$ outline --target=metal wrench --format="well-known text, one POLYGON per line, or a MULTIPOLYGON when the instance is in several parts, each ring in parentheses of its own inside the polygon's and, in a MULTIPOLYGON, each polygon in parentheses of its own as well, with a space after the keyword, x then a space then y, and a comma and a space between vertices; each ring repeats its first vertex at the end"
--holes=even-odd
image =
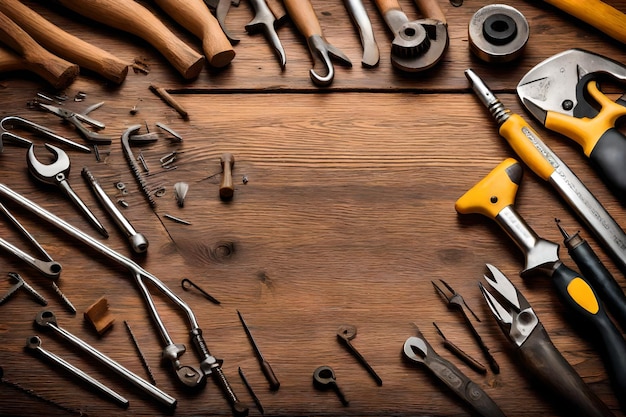
POLYGON ((262 32, 274 50, 279 60, 280 66, 284 70, 286 63, 286 55, 284 49, 276 32, 276 28, 277 22, 276 17, 268 6, 265 0, 250 0, 251 3, 255 12, 254 18, 245 27, 246 31, 251 34, 262 32))
POLYGON ((367 361, 363 355, 351 344, 351 340, 355 338, 357 333, 356 327, 352 325, 343 325, 338 329, 337 334, 338 340, 342 342, 350 351, 355 357, 366 369, 369 374, 373 377, 376 382, 377 386, 382 386, 382 380, 379 376, 367 361))
POLYGON ((379 49, 374 36, 372 25, 362 0, 344 0, 345 6, 359 32, 362 46, 363 46, 362 65, 366 67, 374 67, 378 65, 380 57, 379 49))
MULTIPOLYGON (((195 347, 202 360, 200 367, 204 375, 212 375, 218 385, 222 390, 236 415, 247 415, 249 408, 240 402, 227 380, 222 368, 222 362, 211 355, 203 336, 195 315, 189 306, 160 280, 133 261, 117 252, 26 198, 0 182, 0 196, 9 199, 44 220, 62 230, 79 241, 118 264, 127 268, 135 280, 148 307, 150 314, 165 341, 171 340, 143 280, 147 280, 176 305, 186 315, 190 329, 189 333, 195 347)), ((171 358, 167 356, 168 352, 164 352, 164 356, 171 360, 175 366, 177 357, 171 358)), ((202 382, 202 377, 196 385, 202 382)))
POLYGON ((125 409, 129 406, 129 401, 124 397, 109 388, 83 371, 56 355, 46 350, 41 347, 41 339, 37 336, 32 336, 27 339, 26 349, 37 353, 46 359, 59 366, 83 382, 86 383, 125 409))
POLYGON ((322 29, 318 20, 315 12, 309 0, 284 0, 284 5, 293 21, 302 35, 306 38, 309 49, 315 65, 320 64, 324 66, 326 70, 326 75, 321 75, 312 68, 309 73, 314 84, 321 86, 327 86, 332 83, 334 76, 334 68, 330 57, 337 59, 339 63, 351 67, 352 65, 351 61, 343 52, 326 41, 322 33, 322 29))
POLYGON ((62 149, 46 143, 45 147, 56 156, 56 160, 51 164, 46 165, 40 162, 35 155, 34 150, 34 145, 31 145, 27 154, 27 162, 29 170, 33 177, 45 184, 57 185, 83 213, 94 227, 105 237, 108 237, 108 233, 104 227, 81 199, 73 190, 67 180, 70 170, 70 160, 68 156, 62 149))
POLYGON ((43 126, 21 117, 15 116, 7 116, 0 121, 0 129, 2 132, 1 136, 2 140, 9 139, 18 144, 23 146, 28 147, 32 144, 31 141, 13 133, 7 130, 11 127, 20 127, 35 133, 48 139, 54 140, 86 153, 91 153, 91 149, 88 147, 65 138, 56 134, 51 130, 43 126))
POLYGON ((56 318, 53 312, 48 310, 44 310, 36 315, 35 322, 38 326, 51 329, 68 341, 73 345, 87 353, 99 362, 127 380, 140 389, 157 400, 164 405, 172 409, 176 406, 177 400, 132 372, 115 361, 102 353, 84 341, 61 327, 57 323, 56 318))

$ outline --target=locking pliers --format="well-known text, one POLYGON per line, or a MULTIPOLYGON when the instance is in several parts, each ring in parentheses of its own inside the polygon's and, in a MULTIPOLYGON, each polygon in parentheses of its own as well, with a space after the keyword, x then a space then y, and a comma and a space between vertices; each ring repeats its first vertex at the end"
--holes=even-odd
POLYGON ((517 353, 523 363, 523 368, 530 370, 534 376, 559 397, 558 403, 568 407, 569 415, 606 417, 613 415, 606 405, 596 396, 556 348, 528 301, 499 269, 492 265, 486 264, 490 274, 483 276, 491 288, 498 294, 497 298, 479 282, 480 289, 499 326, 507 337, 516 347, 517 353))

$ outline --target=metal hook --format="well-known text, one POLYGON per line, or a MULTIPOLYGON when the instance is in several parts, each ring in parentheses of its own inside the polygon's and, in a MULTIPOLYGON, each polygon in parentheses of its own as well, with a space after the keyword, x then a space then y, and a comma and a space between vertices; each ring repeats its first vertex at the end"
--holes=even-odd
POLYGON ((310 69, 309 73, 312 80, 316 85, 323 86, 327 86, 332 83, 334 76, 334 67, 331 61, 331 57, 337 59, 340 63, 350 67, 352 66, 350 59, 341 51, 324 40, 321 35, 312 35, 307 40, 307 42, 315 63, 321 63, 326 69, 326 75, 322 76, 317 73, 314 69, 310 69))

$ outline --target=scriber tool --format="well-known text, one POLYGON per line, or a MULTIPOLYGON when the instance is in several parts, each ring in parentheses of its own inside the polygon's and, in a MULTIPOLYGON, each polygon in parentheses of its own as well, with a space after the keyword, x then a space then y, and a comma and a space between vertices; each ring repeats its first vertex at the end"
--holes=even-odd
POLYGON ((556 348, 533 309, 525 298, 502 272, 493 265, 487 264, 488 274, 483 276, 498 298, 494 295, 479 282, 479 287, 500 328, 515 347, 516 353, 521 360, 524 369, 529 371, 558 397, 558 403, 568 409, 568 415, 575 415, 581 417, 604 417, 614 415, 581 378, 556 348))
POLYGON ((280 385, 279 381, 275 375, 271 366, 269 362, 265 359, 257 345, 249 329, 240 312, 236 311, 248 338, 254 350, 256 356, 260 364, 263 373, 268 381, 270 385, 270 389, 274 391, 279 389, 280 385))

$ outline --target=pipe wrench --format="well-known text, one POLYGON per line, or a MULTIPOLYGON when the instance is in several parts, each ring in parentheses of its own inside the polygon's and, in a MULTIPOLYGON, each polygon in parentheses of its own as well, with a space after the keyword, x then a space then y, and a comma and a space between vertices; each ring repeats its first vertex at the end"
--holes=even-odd
POLYGON ((484 276, 485 280, 498 296, 495 296, 479 282, 479 287, 500 328, 514 346, 517 354, 520 358, 524 368, 531 372, 546 387, 558 396, 559 403, 564 405, 569 413, 581 417, 605 417, 614 415, 606 405, 600 400, 555 347, 531 306, 526 299, 500 270, 492 265, 486 264, 489 274, 484 276))
POLYGON ((531 114, 547 128, 564 135, 575 141, 582 147, 583 151, 606 184, 622 202, 626 204, 626 173, 624 166, 626 159, 626 137, 614 127, 617 120, 626 114, 626 101, 623 97, 614 102, 603 94, 598 85, 598 81, 607 80, 626 84, 626 66, 603 56, 580 49, 571 49, 553 56, 535 66, 522 78, 517 87, 517 92, 522 102, 531 114))
POLYGON ((525 254, 525 266, 520 275, 524 278, 536 275, 540 275, 550 278, 560 299, 567 308, 578 326, 591 331, 586 333, 587 338, 599 342, 603 351, 603 358, 607 372, 613 384, 616 397, 621 400, 626 399, 626 340, 608 316, 589 280, 563 263, 559 257, 559 245, 538 236, 514 207, 515 198, 523 175, 523 169, 520 163, 511 157, 500 164, 456 201, 455 206, 456 211, 461 214, 481 214, 495 221, 525 254))

